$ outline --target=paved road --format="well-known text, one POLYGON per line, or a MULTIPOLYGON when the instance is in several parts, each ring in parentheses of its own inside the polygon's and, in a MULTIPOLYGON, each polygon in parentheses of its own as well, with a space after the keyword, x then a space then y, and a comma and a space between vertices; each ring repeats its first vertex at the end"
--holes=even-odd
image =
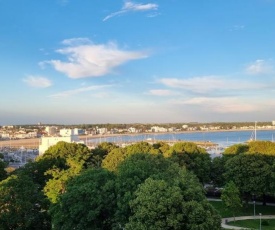
MULTIPOLYGON (((238 220, 257 219, 275 219, 275 215, 264 215, 260 216, 258 215, 256 216, 249 216, 235 217, 236 222, 238 220)), ((226 223, 234 221, 234 217, 231 217, 227 218, 223 218, 222 221, 222 225, 221 223, 222 228, 227 229, 249 229, 247 228, 239 227, 227 225, 226 223)))

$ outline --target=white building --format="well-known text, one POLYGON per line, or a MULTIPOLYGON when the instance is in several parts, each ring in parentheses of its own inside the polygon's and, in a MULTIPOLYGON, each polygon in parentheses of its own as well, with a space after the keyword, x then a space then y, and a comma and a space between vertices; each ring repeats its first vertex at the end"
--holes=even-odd
POLYGON ((107 128, 97 128, 97 134, 106 134, 108 132, 107 128))
POLYGON ((43 136, 41 139, 39 147, 39 155, 43 155, 44 153, 49 147, 54 145, 61 141, 62 141, 70 143, 76 142, 74 143, 84 143, 84 142, 79 140, 78 135, 75 135, 75 131, 70 129, 61 129, 60 131, 60 135, 58 136, 43 136))
POLYGON ((155 126, 151 127, 151 130, 149 131, 154 132, 167 132, 168 130, 169 129, 162 127, 155 126))
POLYGON ((275 126, 275 121, 272 121, 272 125, 275 126))
POLYGON ((136 133, 137 132, 136 128, 132 127, 131 126, 128 130, 128 132, 132 133, 136 133))
POLYGON ((49 136, 51 136, 56 135, 57 131, 57 127, 51 126, 47 126, 45 129, 45 130, 49 136))

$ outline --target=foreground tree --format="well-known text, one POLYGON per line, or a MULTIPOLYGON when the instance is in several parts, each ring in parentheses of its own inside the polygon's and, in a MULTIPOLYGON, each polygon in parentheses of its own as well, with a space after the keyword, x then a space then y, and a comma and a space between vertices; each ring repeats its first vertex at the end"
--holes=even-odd
POLYGON ((247 152, 254 154, 261 154, 275 156, 275 143, 270 141, 253 141, 248 144, 249 148, 249 151, 247 152))
POLYGON ((263 197, 263 202, 265 205, 265 195, 271 192, 270 186, 272 183, 271 178, 272 169, 270 164, 266 160, 266 156, 258 154, 240 154, 233 157, 226 162, 225 167, 226 171, 224 175, 225 175, 226 181, 228 182, 232 180, 238 188, 247 202, 249 200, 252 194, 258 195, 263 197))
POLYGON ((185 167, 189 170, 193 172, 199 179, 202 184, 206 183, 210 181, 210 174, 211 160, 210 156, 205 150, 205 149, 199 147, 195 144, 190 142, 179 142, 175 144, 171 147, 171 149, 167 152, 167 156, 169 156, 176 162, 181 166, 185 167))
POLYGON ((211 163, 210 178, 212 182, 215 187, 220 187, 224 186, 225 182, 224 174, 225 172, 225 165, 227 158, 223 156, 221 157, 217 157, 213 158, 211 163))
POLYGON ((100 144, 97 147, 91 151, 91 158, 89 159, 89 163, 94 167, 100 167, 103 159, 113 150, 118 148, 118 146, 110 142, 104 142, 100 144))
POLYGON ((236 155, 241 153, 245 153, 248 152, 249 148, 250 147, 246 144, 236 144, 231 146, 228 147, 228 149, 227 147, 223 153, 225 155, 236 155))
POLYGON ((225 205, 232 213, 234 217, 234 222, 235 220, 235 216, 236 210, 242 207, 242 202, 240 196, 240 192, 236 185, 235 186, 234 182, 230 181, 231 182, 227 183, 223 191, 222 190, 221 198, 225 205))
POLYGON ((68 184, 66 193, 60 196, 60 200, 57 204, 53 204, 50 212, 52 216, 53 229, 63 230, 72 229, 79 229, 77 230, 90 229, 98 230, 105 229, 111 229, 115 207, 115 201, 116 199, 114 191, 114 175, 106 170, 98 169, 91 169, 86 171, 69 182, 68 184))
POLYGON ((127 157, 132 155, 135 154, 144 153, 149 154, 147 153, 156 154, 160 154, 160 150, 154 147, 150 144, 146 142, 139 142, 128 146, 124 148, 115 148, 110 152, 108 154, 102 162, 102 167, 111 171, 116 171, 119 164, 123 162, 127 157))
POLYGON ((38 185, 34 184, 30 178, 26 176, 19 176, 13 175, 4 180, 0 184, 0 229, 5 230, 12 229, 25 230, 46 229, 50 229, 50 219, 47 212, 48 203, 40 189, 38 185))
POLYGON ((189 202, 184 199, 183 191, 179 186, 170 184, 162 180, 156 180, 149 178, 135 191, 136 198, 129 203, 133 213, 126 225, 125 229, 133 229, 137 230, 148 229, 148 230, 169 229, 220 229, 220 218, 209 203, 205 200, 200 202, 194 200, 189 202))
POLYGON ((47 175, 51 177, 46 183, 44 188, 44 192, 52 203, 56 203, 59 195, 64 193, 66 190, 66 185, 67 181, 80 173, 83 169, 87 168, 87 161, 90 157, 91 153, 87 146, 80 144, 63 142, 59 142, 55 145, 50 147, 45 153, 42 157, 42 159, 52 159, 56 161, 57 167, 56 165, 45 173, 47 175))
MULTIPOLYGON (((138 227, 136 218, 138 218, 135 213, 145 209, 146 205, 145 202, 143 207, 134 205, 132 208, 128 205, 138 196, 134 192, 144 183, 146 179, 151 178, 161 184, 160 186, 164 186, 164 191, 168 190, 172 192, 177 186, 176 190, 181 190, 181 200, 185 205, 189 202, 202 203, 206 202, 203 189, 198 180, 194 175, 186 171, 186 169, 179 167, 179 165, 166 158, 161 155, 143 154, 133 154, 124 160, 119 166, 117 172, 116 186, 117 194, 117 207, 115 215, 117 225, 116 225, 114 229, 118 229, 125 226, 128 222, 130 217, 131 220, 127 228, 131 228, 130 226, 138 227)), ((207 205, 202 207, 202 212, 209 212, 211 217, 211 221, 217 217, 220 226, 219 218, 212 209, 212 207, 207 205)), ((149 183, 149 185, 149 191, 145 193, 146 195, 142 195, 143 198, 149 194, 153 197, 147 197, 153 200, 157 198, 154 194, 163 195, 158 193, 157 186, 153 193, 150 189, 154 187, 150 185, 155 182, 149 183)), ((163 209, 169 209, 168 201, 163 201, 163 209)), ((154 229, 154 225, 149 228, 148 225, 150 222, 150 216, 148 216, 148 223, 146 226, 150 229, 154 229)), ((157 213, 155 218, 162 219, 161 214, 157 217, 157 213)), ((170 196, 173 194, 168 194, 162 197, 170 196)), ((181 229, 185 229, 183 224, 181 229)), ((175 218, 174 222, 178 222, 175 218)), ((162 195, 158 198, 161 199, 162 195)), ((155 203, 156 206, 159 203, 155 203)), ((141 227, 136 229, 142 229, 141 227)), ((185 218, 185 223, 187 223, 185 218)), ((141 201, 137 203, 141 203, 141 201)))
POLYGON ((115 149, 114 149, 103 159, 102 164, 101 166, 106 169, 110 171, 116 171, 118 166, 121 162, 123 162, 127 155, 125 153, 125 149, 121 148, 117 148, 115 149))
POLYGON ((7 178, 7 173, 5 169, 7 166, 7 164, 0 159, 0 181, 1 181, 7 178))

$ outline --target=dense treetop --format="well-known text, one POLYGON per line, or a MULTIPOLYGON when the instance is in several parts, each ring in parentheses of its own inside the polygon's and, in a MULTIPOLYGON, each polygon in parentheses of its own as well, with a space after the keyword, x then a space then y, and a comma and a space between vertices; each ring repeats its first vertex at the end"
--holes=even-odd
POLYGON ((82 144, 61 142, 49 148, 44 155, 11 173, 5 171, 6 165, 0 160, 0 229, 37 229, 36 225, 42 229, 104 229, 108 230, 131 229, 220 229, 220 217, 206 199, 203 185, 208 184, 225 188, 224 198, 227 203, 228 207, 237 207, 240 200, 250 201, 253 196, 265 201, 266 196, 275 196, 275 143, 257 141, 248 143, 231 146, 219 157, 212 159, 205 150, 190 142, 179 142, 171 146, 162 142, 151 144, 144 142, 139 142, 123 148, 110 143, 102 143, 96 148, 91 150, 82 144))

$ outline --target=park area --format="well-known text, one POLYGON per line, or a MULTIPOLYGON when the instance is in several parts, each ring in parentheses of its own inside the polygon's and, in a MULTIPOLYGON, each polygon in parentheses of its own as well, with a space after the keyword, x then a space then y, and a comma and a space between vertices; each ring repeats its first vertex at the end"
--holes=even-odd
MULTIPOLYGON (((227 208, 225 206, 223 202, 219 201, 210 201, 211 205, 218 211, 222 218, 225 218, 225 223, 233 228, 233 226, 242 227, 239 229, 253 229, 270 230, 274 230, 275 228, 275 206, 269 205, 263 206, 262 204, 256 203, 256 205, 250 203, 250 204, 245 205, 244 206, 235 211, 236 221, 233 221, 235 220, 229 222, 229 218, 233 216, 232 212, 227 208), (246 217, 250 219, 237 220, 238 218, 236 217, 246 217), (255 218, 254 215, 254 211, 255 213, 255 218), (270 216, 270 219, 267 217, 270 216), (259 214, 261 214, 261 218, 260 216, 259 214)), ((225 229, 229 229, 231 228, 227 228, 225 229)))

